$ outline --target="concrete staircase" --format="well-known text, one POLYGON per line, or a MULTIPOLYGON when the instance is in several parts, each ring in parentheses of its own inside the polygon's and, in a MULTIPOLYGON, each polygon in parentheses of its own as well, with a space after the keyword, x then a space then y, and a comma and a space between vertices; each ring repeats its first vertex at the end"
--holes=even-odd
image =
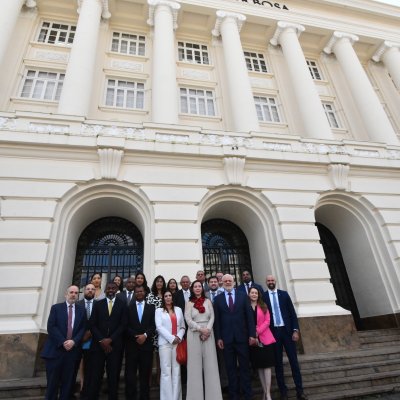
MULTIPOLYGON (((305 391, 311 400, 362 399, 372 395, 379 395, 387 393, 394 393, 400 400, 400 329, 380 330, 359 332, 360 340, 360 349, 356 351, 340 352, 311 355, 299 355, 305 391)), ((46 380, 42 370, 37 378, 14 380, 0 382, 0 400, 6 400, 16 399, 33 400, 44 399, 46 380)), ((285 370, 287 374, 287 382, 289 390, 290 399, 295 399, 295 392, 292 379, 290 375, 290 368, 286 363, 285 370)), ((256 378, 253 383, 256 400, 261 399, 261 388, 256 378)), ((151 393, 152 400, 159 400, 159 387, 153 387, 151 393)), ((279 394, 275 386, 275 380, 273 380, 273 399, 279 399, 279 394)), ((120 399, 124 398, 123 382, 120 384, 120 399)), ((101 400, 108 398, 105 394, 101 396, 101 400)))

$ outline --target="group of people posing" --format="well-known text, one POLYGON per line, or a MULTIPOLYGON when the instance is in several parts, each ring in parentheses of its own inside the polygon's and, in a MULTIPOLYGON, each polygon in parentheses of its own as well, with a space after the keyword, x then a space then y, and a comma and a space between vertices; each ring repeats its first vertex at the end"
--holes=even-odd
POLYGON ((48 337, 41 356, 46 360, 47 387, 46 399, 70 400, 81 364, 81 399, 98 400, 105 368, 107 376, 108 400, 118 399, 118 389, 123 360, 125 355, 125 399, 149 400, 154 352, 157 356, 157 376, 160 386, 160 400, 182 400, 182 384, 187 383, 186 400, 222 400, 222 389, 227 390, 230 400, 240 399, 241 394, 247 400, 254 399, 250 380, 252 369, 257 370, 263 390, 261 400, 271 400, 271 367, 275 367, 276 377, 282 400, 288 399, 283 368, 283 347, 290 362, 298 400, 308 399, 303 391, 302 380, 296 354, 296 342, 299 338, 299 328, 296 314, 291 300, 287 292, 276 289, 276 279, 270 275, 266 277, 267 291, 253 281, 249 271, 242 271, 242 283, 236 287, 233 276, 219 272, 207 279, 204 272, 199 270, 193 283, 185 274, 180 280, 181 290, 174 278, 166 282, 163 276, 156 276, 150 289, 144 274, 140 272, 126 279, 124 287, 122 278, 117 276, 101 290, 101 274, 95 273, 84 288, 83 299, 79 300, 79 287, 71 285, 66 292, 66 301, 52 306, 48 321, 48 337), (177 360, 177 347, 183 340, 187 340, 187 366, 180 365, 177 360))

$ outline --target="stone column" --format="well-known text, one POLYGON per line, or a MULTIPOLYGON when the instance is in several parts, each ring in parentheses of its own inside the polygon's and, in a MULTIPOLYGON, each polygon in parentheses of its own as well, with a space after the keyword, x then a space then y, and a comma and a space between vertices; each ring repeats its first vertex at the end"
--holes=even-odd
POLYGON ((218 10, 216 14, 217 16, 217 21, 212 33, 216 37, 221 36, 222 40, 225 65, 225 74, 228 85, 230 105, 231 107, 231 116, 233 123, 233 128, 235 131, 246 132, 259 130, 259 124, 255 106, 254 99, 242 47, 239 33, 243 24, 246 19, 245 15, 218 10))
POLYGON ((353 97, 364 123, 367 132, 371 140, 384 143, 398 145, 399 143, 393 128, 360 62, 352 46, 354 42, 358 40, 358 37, 354 35, 340 32, 334 32, 330 40, 323 51, 328 54, 334 53, 340 65, 345 76, 353 97))
POLYGON ((170 124, 178 124, 179 103, 177 82, 176 77, 176 63, 175 40, 174 30, 177 28, 177 17, 180 4, 167 0, 148 0, 149 8, 149 18, 147 23, 153 27, 152 79, 152 118, 153 122, 170 124))
POLYGON ((1 65, 6 51, 11 41, 11 37, 13 32, 23 5, 29 8, 33 8, 36 7, 36 1, 32 0, 10 0, 6 1, 3 1, 1 5, 0 22, 0 65, 1 65))
POLYGON ((395 84, 398 90, 400 90, 400 43, 396 43, 387 41, 384 41, 372 58, 374 62, 379 62, 382 60, 389 73, 395 84))
POLYGON ((78 8, 79 17, 75 36, 68 63, 58 108, 58 113, 68 115, 87 116, 89 109, 91 98, 98 40, 101 17, 108 19, 111 15, 108 10, 108 0, 81 0, 79 10, 78 8))
POLYGON ((298 37, 305 29, 302 25, 279 21, 274 35, 270 42, 273 46, 281 45, 282 51, 286 61, 291 83, 299 110, 301 115, 304 129, 307 137, 323 139, 333 139, 333 135, 318 93, 312 78, 299 42, 298 37))

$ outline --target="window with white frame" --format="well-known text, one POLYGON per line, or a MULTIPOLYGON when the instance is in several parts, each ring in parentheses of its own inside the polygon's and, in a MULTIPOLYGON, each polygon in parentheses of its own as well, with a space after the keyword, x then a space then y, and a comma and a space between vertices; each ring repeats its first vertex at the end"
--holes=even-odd
POLYGON ((182 113, 185 113, 206 116, 216 116, 215 97, 214 91, 210 90, 189 88, 180 88, 180 108, 182 113))
POLYGON ((278 109, 277 98, 273 96, 254 96, 255 105, 257 114, 259 121, 266 122, 275 122, 279 123, 281 120, 278 109))
POLYGON ((76 30, 76 26, 74 25, 65 24, 43 21, 38 37, 38 42, 50 44, 65 44, 69 45, 73 43, 74 38, 76 30))
POLYGON ((208 49, 207 45, 178 41, 178 57, 179 61, 198 64, 209 65, 210 63, 208 49))
POLYGON ((340 127, 338 119, 336 113, 333 103, 329 102, 322 102, 323 107, 328 120, 329 124, 331 128, 338 128, 340 127))
POLYGON ((27 70, 24 75, 22 88, 20 97, 24 98, 55 101, 59 100, 65 74, 58 72, 53 72, 34 70, 27 70))
POLYGON ((322 75, 316 62, 316 61, 307 59, 306 62, 309 69, 311 75, 314 80, 322 80, 322 75))
POLYGON ((146 40, 145 36, 141 35, 124 33, 118 32, 113 32, 111 48, 111 52, 116 52, 122 54, 142 56, 145 56, 145 52, 146 40))
POLYGON ((266 73, 268 72, 264 56, 263 54, 254 52, 244 51, 244 54, 247 67, 248 71, 257 72, 261 72, 266 73))
POLYGON ((130 109, 144 109, 144 100, 145 94, 144 87, 144 83, 117 79, 107 79, 106 98, 105 102, 107 106, 130 109))

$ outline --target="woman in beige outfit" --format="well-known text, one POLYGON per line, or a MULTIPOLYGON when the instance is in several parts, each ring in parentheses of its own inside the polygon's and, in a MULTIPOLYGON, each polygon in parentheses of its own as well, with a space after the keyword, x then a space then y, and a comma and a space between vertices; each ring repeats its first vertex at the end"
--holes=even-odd
POLYGON ((187 364, 187 393, 186 400, 222 400, 215 341, 213 333, 214 315, 213 306, 210 300, 205 298, 204 290, 200 281, 196 280, 191 284, 191 295, 190 300, 185 307, 185 318, 188 325, 187 336, 188 359, 187 364), (205 390, 205 397, 203 391, 203 385, 205 390), (204 373, 204 386, 203 383, 203 371, 204 373))

